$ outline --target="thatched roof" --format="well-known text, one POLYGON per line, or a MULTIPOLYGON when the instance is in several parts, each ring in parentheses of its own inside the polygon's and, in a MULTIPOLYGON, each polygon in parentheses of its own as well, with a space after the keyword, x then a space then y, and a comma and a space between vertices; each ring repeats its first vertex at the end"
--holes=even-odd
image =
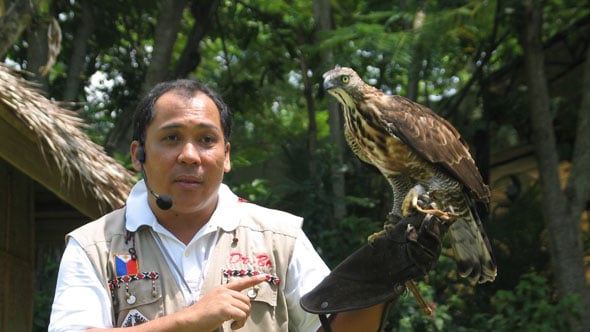
POLYGON ((34 86, 15 71, 0 63, 0 120, 4 120, 4 131, 14 129, 13 135, 21 135, 18 142, 6 142, 12 138, 3 138, 0 156, 21 171, 31 177, 88 216, 95 217, 122 205, 129 192, 133 178, 130 172, 114 159, 106 154, 102 147, 92 142, 83 130, 84 124, 75 112, 63 108, 42 96, 34 86), (40 154, 45 165, 34 165, 35 158, 22 154, 40 154), (48 169, 52 170, 47 175, 39 174, 48 169), (31 145, 30 152, 25 145, 31 145))

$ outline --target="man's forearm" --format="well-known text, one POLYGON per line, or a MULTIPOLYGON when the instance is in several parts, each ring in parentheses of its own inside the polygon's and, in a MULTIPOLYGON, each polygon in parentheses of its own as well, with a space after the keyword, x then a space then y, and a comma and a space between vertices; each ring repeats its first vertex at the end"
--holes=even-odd
MULTIPOLYGON (((379 304, 374 306, 358 310, 341 312, 336 314, 331 320, 331 327, 333 332, 340 332, 377 331, 380 326, 385 307, 385 304, 379 304)), ((324 332, 323 328, 320 328, 319 332, 324 332)))

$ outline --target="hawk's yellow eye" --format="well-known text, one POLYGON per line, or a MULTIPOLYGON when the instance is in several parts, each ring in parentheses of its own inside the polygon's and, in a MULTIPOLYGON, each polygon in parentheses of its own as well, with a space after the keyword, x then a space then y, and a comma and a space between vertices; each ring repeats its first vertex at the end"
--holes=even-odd
POLYGON ((347 84, 349 82, 350 78, 351 77, 347 75, 343 75, 341 78, 342 83, 347 84))

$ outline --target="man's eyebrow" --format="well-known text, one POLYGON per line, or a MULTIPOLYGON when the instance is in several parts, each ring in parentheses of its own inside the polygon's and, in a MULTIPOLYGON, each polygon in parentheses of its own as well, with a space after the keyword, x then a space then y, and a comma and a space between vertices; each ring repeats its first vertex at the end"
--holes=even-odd
MULTIPOLYGON (((167 124, 158 128, 158 130, 166 130, 182 128, 188 127, 182 123, 178 122, 180 123, 173 123, 167 124)), ((201 129, 215 129, 220 130, 220 128, 214 124, 208 123, 200 123, 196 126, 201 129)))

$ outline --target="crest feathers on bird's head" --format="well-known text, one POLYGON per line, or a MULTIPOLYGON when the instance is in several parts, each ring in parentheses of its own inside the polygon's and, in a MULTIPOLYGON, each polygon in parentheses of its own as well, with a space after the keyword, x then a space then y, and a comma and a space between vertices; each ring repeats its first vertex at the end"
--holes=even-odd
POLYGON ((328 71, 323 74, 323 88, 330 94, 343 104, 350 105, 354 104, 354 100, 360 100, 368 86, 352 68, 336 65, 335 68, 328 71))
POLYGON ((329 75, 330 77, 330 73, 332 73, 341 69, 342 67, 340 65, 336 64, 334 68, 327 71, 323 73, 322 78, 325 80, 329 75))
POLYGON ((358 76, 358 75, 352 68, 348 67, 343 67, 337 64, 334 68, 325 72, 322 76, 324 79, 328 77, 329 76, 339 73, 341 73, 354 74, 358 76))

